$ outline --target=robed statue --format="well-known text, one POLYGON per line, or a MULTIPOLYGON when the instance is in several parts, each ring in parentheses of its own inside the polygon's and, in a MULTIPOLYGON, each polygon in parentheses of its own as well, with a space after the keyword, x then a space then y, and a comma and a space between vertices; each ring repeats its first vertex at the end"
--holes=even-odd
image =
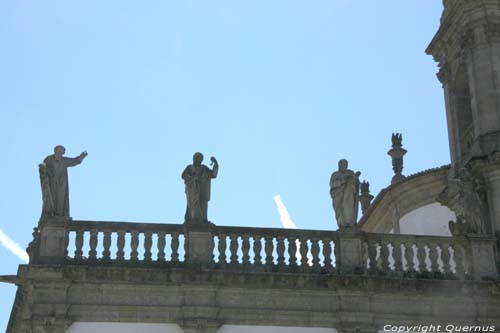
POLYGON ((193 164, 187 166, 182 173, 182 178, 185 184, 185 190, 187 201, 187 206, 185 216, 185 223, 199 223, 208 222, 207 214, 208 206, 208 201, 210 201, 211 183, 211 179, 216 178, 218 173, 219 166, 215 157, 211 157, 211 163, 212 169, 202 164, 203 155, 198 152, 193 155, 193 164))
POLYGON ((359 192, 359 175, 361 174, 359 171, 355 173, 351 170, 348 169, 348 161, 342 158, 338 163, 338 171, 336 171, 331 175, 330 182, 330 194, 332 198, 336 218, 339 229, 351 228, 355 229, 358 212, 359 192))
POLYGON ((70 217, 69 204, 69 190, 67 168, 80 164, 84 158, 88 155, 86 151, 82 152, 79 156, 72 158, 64 157, 65 149, 63 146, 59 145, 54 148, 54 154, 46 157, 39 167, 43 203, 42 210, 42 218, 47 217, 70 217))

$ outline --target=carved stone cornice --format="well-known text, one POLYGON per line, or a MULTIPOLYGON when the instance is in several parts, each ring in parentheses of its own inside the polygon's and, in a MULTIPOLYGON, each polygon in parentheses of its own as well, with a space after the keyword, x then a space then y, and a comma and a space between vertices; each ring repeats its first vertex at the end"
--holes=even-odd
POLYGON ((305 290, 322 293, 326 291, 331 292, 400 292, 407 293, 412 292, 420 294, 430 293, 434 296, 445 296, 454 295, 457 288, 461 289, 461 295, 469 296, 474 295, 480 295, 484 297, 492 296, 492 292, 484 282, 443 279, 425 279, 406 277, 403 284, 400 277, 392 277, 385 275, 383 279, 379 276, 372 276, 352 274, 348 275, 340 275, 336 273, 315 275, 301 274, 255 273, 251 274, 237 271, 206 271, 195 268, 191 269, 182 269, 136 268, 73 266, 69 267, 35 267, 23 266, 19 272, 26 283, 33 283, 36 288, 68 288, 74 291, 74 286, 110 285, 114 286, 139 285, 146 285, 152 288, 156 286, 173 286, 190 289, 194 286, 208 290, 217 290, 223 287, 232 288, 292 290, 305 290))
POLYGON ((449 82, 451 78, 451 69, 448 63, 441 63, 439 66, 439 70, 437 74, 436 75, 439 80, 442 84, 443 86, 449 82))
POLYGON ((474 33, 475 32, 471 29, 467 29, 460 38, 459 41, 460 49, 463 50, 471 49, 471 48, 475 47, 477 42, 474 33))

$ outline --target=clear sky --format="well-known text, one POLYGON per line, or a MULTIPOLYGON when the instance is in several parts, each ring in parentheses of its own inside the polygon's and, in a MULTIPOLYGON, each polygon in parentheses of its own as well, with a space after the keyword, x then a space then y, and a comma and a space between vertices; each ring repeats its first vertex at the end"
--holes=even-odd
MULTIPOLYGON (((85 149, 89 154, 82 165, 69 170, 71 214, 74 219, 174 223, 182 223, 185 210, 184 184, 179 176, 196 151, 204 152, 207 165, 212 154, 220 163, 219 177, 212 183, 212 200, 209 206, 209 219, 217 225, 282 227, 273 197, 280 195, 298 229, 337 229, 328 188, 330 174, 336 170, 339 158, 348 158, 350 169, 362 171, 361 180, 369 180, 373 195, 388 185, 393 174, 388 152, 392 132, 403 132, 405 155, 405 175, 449 163, 448 143, 442 88, 435 75, 438 66, 423 52, 438 28, 442 7, 440 1, 418 0, 353 1, 349 0, 203 1, 8 1, 0 1, 0 144, 2 149, 0 205, 0 229, 25 249, 40 215, 41 195, 37 165, 59 144, 66 146, 67 156, 75 156, 85 149)), ((0 331, 6 327, 16 287, 0 283, 0 331)), ((0 275, 15 274, 22 261, 4 247, 0 247, 0 275)))

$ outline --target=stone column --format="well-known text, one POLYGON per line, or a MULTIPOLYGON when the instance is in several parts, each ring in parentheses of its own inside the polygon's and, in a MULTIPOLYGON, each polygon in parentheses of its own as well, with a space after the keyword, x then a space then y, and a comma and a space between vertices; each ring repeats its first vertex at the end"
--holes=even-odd
POLYGON ((39 225, 40 235, 39 254, 39 258, 38 262, 45 264, 60 263, 65 260, 68 240, 67 223, 70 221, 69 218, 49 218, 40 220, 39 225))
POLYGON ((490 219, 492 223, 493 230, 497 235, 500 234, 500 160, 487 166, 484 171, 483 175, 485 179, 488 199, 489 213, 490 219))
POLYGON ((468 50, 466 59, 469 82, 469 87, 471 95, 471 104, 474 122, 474 129, 476 136, 500 130, 500 88, 498 85, 498 73, 500 70, 500 63, 497 59, 500 54, 500 39, 497 32, 493 29, 500 29, 493 24, 488 23, 486 16, 484 24, 478 25, 469 31, 470 36, 466 43, 470 50, 468 50))
POLYGON ((455 164, 460 160, 460 151, 459 140, 458 125, 455 112, 454 111, 455 107, 453 104, 454 99, 453 94, 451 87, 451 78, 450 67, 448 63, 440 64, 440 69, 437 75, 442 85, 444 91, 445 103, 446 116, 447 122, 450 156, 452 163, 452 167, 456 168, 455 164))

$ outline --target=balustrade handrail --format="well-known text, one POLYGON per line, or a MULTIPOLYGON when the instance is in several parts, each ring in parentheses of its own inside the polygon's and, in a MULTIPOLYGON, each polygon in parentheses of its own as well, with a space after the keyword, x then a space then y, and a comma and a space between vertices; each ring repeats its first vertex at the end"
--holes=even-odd
POLYGON ((146 223, 128 222, 95 221, 73 220, 67 224, 69 231, 89 231, 93 230, 106 231, 121 231, 128 232, 132 231, 147 232, 181 232, 185 229, 183 224, 146 223))
POLYGON ((215 229, 215 234, 223 234, 230 235, 228 234, 247 235, 263 235, 261 236, 269 235, 276 236, 295 237, 299 238, 303 237, 326 238, 334 238, 338 235, 338 231, 319 230, 303 229, 295 229, 273 228, 251 227, 223 226, 217 226, 215 229))
POLYGON ((370 233, 362 232, 361 237, 368 240, 386 240, 407 241, 422 242, 445 243, 468 243, 471 239, 490 242, 491 241, 496 241, 496 238, 489 236, 475 236, 471 237, 463 236, 446 236, 424 235, 398 234, 392 234, 370 233))

